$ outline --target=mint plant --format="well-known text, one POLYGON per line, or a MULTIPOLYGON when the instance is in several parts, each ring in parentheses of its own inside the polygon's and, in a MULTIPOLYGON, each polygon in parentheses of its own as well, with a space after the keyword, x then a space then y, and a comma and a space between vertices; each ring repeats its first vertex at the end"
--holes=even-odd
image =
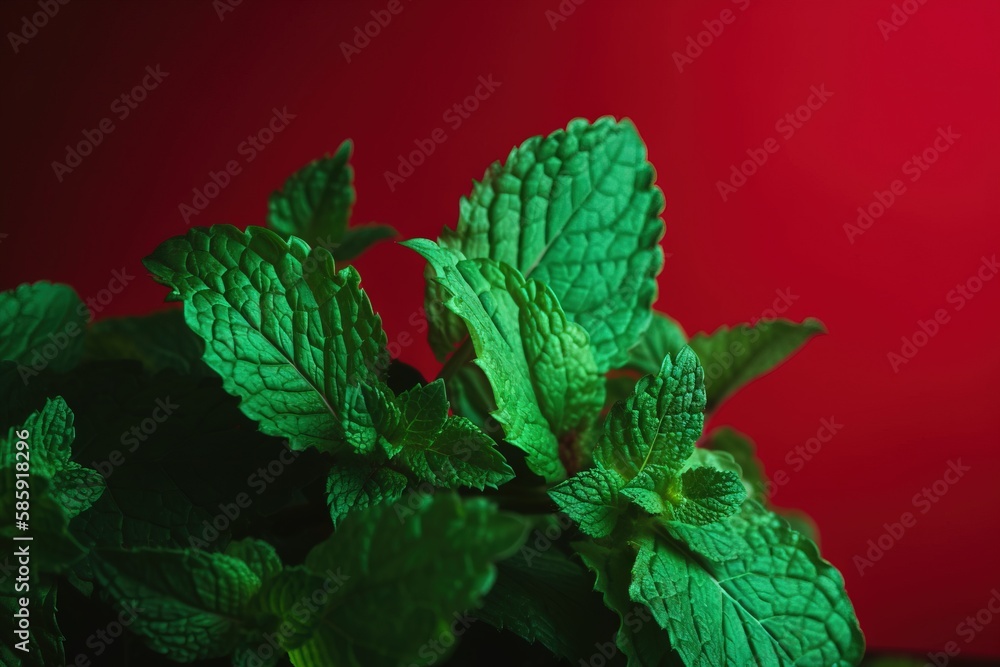
POLYGON ((808 522, 769 507, 766 478, 749 439, 728 427, 704 435, 704 419, 738 388, 775 367, 824 328, 817 322, 763 321, 688 337, 676 321, 652 310, 663 260, 663 199, 639 136, 630 122, 601 118, 528 140, 489 170, 460 203, 458 224, 436 240, 412 239, 402 244, 426 259, 428 338, 443 367, 431 382, 387 352, 387 334, 349 259, 395 232, 387 226, 349 224, 355 197, 349 143, 293 175, 270 202, 267 226, 195 228, 158 246, 143 263, 181 309, 89 323, 87 309, 69 286, 37 282, 0 294, 0 431, 4 536, 31 535, 31 573, 3 587, 4 617, 15 621, 0 654, 5 665, 99 664, 125 642, 133 664, 175 662, 308 667, 506 663, 654 666, 858 665, 865 645, 840 573, 820 556, 808 522), (93 633, 96 618, 120 618, 118 633, 93 633), (30 632, 14 617, 22 607, 30 608, 30 632), (157 404, 176 407, 153 420, 157 404))

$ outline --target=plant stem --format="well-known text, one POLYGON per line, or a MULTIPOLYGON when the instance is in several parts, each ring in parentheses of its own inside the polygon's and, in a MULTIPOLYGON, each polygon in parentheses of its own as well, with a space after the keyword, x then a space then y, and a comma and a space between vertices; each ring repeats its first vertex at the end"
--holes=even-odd
POLYGON ((457 348, 447 360, 436 378, 449 381, 464 365, 470 361, 474 353, 474 349, 471 338, 467 336, 461 346, 457 348))

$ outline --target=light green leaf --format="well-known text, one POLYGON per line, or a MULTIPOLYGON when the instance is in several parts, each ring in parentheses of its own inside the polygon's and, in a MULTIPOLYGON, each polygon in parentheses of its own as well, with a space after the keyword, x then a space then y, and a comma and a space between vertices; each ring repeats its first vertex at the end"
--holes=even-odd
POLYGON ((583 471, 549 490, 549 494, 560 509, 564 512, 577 524, 583 532, 596 538, 605 537, 613 531, 618 519, 625 509, 618 496, 626 481, 615 471, 593 468, 583 471))
POLYGON ((693 553, 712 562, 723 562, 736 559, 746 559, 751 553, 751 548, 743 532, 733 527, 739 523, 734 519, 702 525, 696 525, 674 521, 659 521, 658 524, 673 538, 681 543, 693 553))
MULTIPOLYGON (((591 124, 581 118, 546 137, 533 137, 511 152, 504 164, 494 163, 469 197, 461 200, 457 230, 444 229, 441 242, 471 258, 488 258, 502 262, 549 286, 570 319, 589 332, 598 369, 602 372, 625 364, 628 352, 648 324, 657 289, 656 278, 664 259, 658 243, 665 229, 659 216, 664 204, 662 193, 653 185, 654 171, 646 159, 646 149, 630 121, 604 117, 591 124)), ((460 338, 460 327, 431 318, 437 350, 442 355, 460 338)))
POLYGON ((326 248, 338 262, 351 260, 375 242, 395 236, 395 229, 385 225, 370 225, 348 228, 348 222, 356 196, 353 184, 353 169, 348 162, 353 148, 351 141, 344 141, 333 156, 328 155, 311 162, 288 178, 281 191, 273 193, 269 201, 268 225, 286 239, 290 236, 301 238, 314 247, 320 246, 326 248))
POLYGON ((95 562, 95 572, 100 583, 124 617, 131 620, 130 629, 145 638, 149 647, 178 661, 187 662, 228 655, 254 632, 254 626, 248 615, 248 605, 261 586, 261 581, 243 560, 223 554, 198 551, 142 548, 133 550, 102 550, 95 562))
POLYGON ((445 305, 466 321, 477 357, 476 362, 490 381, 497 407, 492 415, 503 427, 507 441, 526 452, 529 468, 549 481, 558 481, 565 476, 564 463, 577 464, 586 456, 587 442, 603 401, 603 379, 597 372, 585 333, 567 320, 550 290, 536 281, 524 279, 519 272, 508 265, 489 260, 466 260, 458 253, 421 238, 404 244, 423 255, 436 272, 436 281, 451 295, 445 305))
POLYGON ((24 384, 45 367, 57 372, 64 372, 76 365, 81 355, 84 329, 90 316, 88 309, 70 286, 42 281, 30 284, 25 283, 14 289, 0 292, 0 359, 17 361, 24 384))
POLYGON ((750 550, 748 556, 717 561, 700 558, 665 532, 642 538, 632 571, 631 600, 647 604, 658 624, 669 632, 672 645, 689 667, 706 667, 724 664, 765 664, 779 666, 813 667, 857 664, 863 654, 865 644, 839 572, 820 558, 815 545, 788 527, 779 517, 750 501, 740 516, 729 519, 734 529, 742 533, 750 550))
POLYGON ((672 515, 671 505, 665 496, 669 482, 672 478, 672 473, 666 470, 662 470, 657 466, 650 466, 631 480, 620 489, 620 495, 632 501, 636 506, 653 515, 672 515))
POLYGON ((322 247, 311 250, 294 236, 286 242, 267 229, 250 228, 244 233, 231 226, 217 226, 206 229, 191 229, 186 236, 166 240, 144 263, 159 281, 173 287, 168 299, 183 300, 186 323, 206 341, 204 361, 222 377, 225 390, 241 398, 242 412, 259 423, 263 433, 288 438, 296 450, 312 446, 335 453, 346 448, 369 453, 378 441, 360 386, 377 383, 387 339, 366 295, 359 287, 360 277, 351 266, 336 272, 332 256, 322 247))
POLYGON ((393 503, 401 497, 408 483, 407 476, 385 466, 384 462, 360 461, 352 460, 362 457, 351 457, 333 468, 330 473, 327 483, 327 500, 333 522, 336 527, 352 510, 361 510, 383 503, 393 503))
POLYGON ((680 488, 677 493, 680 499, 673 508, 673 518, 678 521, 696 525, 702 525, 719 521, 733 514, 746 498, 746 491, 738 473, 705 466, 686 469, 680 477, 680 488))
POLYGON ((656 374, 659 370, 665 356, 676 356, 687 344, 687 336, 679 323, 667 315, 659 312, 654 311, 648 327, 636 345, 630 349, 626 367, 644 374, 656 374))
POLYGON ((311 639, 290 650, 291 662, 297 667, 322 667, 334 665, 389 667, 427 659, 420 649, 428 650, 429 642, 451 643, 441 637, 452 635, 451 624, 461 617, 461 612, 477 607, 496 579, 494 562, 513 555, 523 542, 527 525, 517 517, 498 513, 493 505, 479 498, 464 503, 449 494, 442 493, 424 497, 400 515, 397 508, 381 506, 349 515, 330 539, 314 548, 306 560, 306 567, 316 575, 340 566, 348 576, 345 582, 331 594, 311 639))
POLYGON ((705 385, 707 392, 707 411, 711 412, 732 393, 746 383, 773 370, 814 336, 827 332, 822 323, 810 317, 800 324, 783 319, 763 320, 752 326, 744 324, 733 328, 721 327, 711 334, 700 333, 691 338, 690 345, 698 355, 705 370, 705 385))
POLYGON ((657 374, 646 376, 639 380, 632 395, 626 401, 616 404, 607 418, 604 435, 595 453, 595 461, 604 468, 616 470, 628 481, 644 471, 649 465, 676 475, 694 451, 694 444, 701 434, 704 418, 705 394, 702 369, 695 354, 687 347, 673 358, 665 357, 657 374))

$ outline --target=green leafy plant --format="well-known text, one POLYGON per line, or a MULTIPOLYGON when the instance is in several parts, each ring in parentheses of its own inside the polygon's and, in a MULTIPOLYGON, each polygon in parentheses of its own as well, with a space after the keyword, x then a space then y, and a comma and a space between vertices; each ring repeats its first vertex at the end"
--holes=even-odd
MULTIPOLYGON (((730 428, 703 434, 705 417, 737 389, 775 367, 824 327, 817 322, 762 321, 689 337, 673 319, 652 310, 663 260, 663 199, 639 136, 630 122, 604 118, 528 140, 489 170, 460 203, 458 224, 438 239, 403 242, 426 260, 428 338, 444 366, 432 382, 388 354, 386 332, 348 259, 394 230, 384 226, 349 226, 354 194, 349 145, 301 169, 270 202, 268 227, 197 227, 160 245, 143 263, 181 309, 93 323, 71 287, 40 282, 0 294, 0 433, 5 537, 31 534, 32 568, 21 589, 4 588, 5 619, 30 602, 31 636, 2 650, 3 664, 67 665, 61 622, 84 634, 98 612, 120 619, 134 663, 230 661, 239 667, 479 664, 505 656, 506 664, 744 665, 855 665, 865 645, 840 574, 820 556, 807 521, 778 514, 768 503, 766 481, 750 440, 730 428)), ((111 654, 117 636, 90 635, 81 656, 111 654)))

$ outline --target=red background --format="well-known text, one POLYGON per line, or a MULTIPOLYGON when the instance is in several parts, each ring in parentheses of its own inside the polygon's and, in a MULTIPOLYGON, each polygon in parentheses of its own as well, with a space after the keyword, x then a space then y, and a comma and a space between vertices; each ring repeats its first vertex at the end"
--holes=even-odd
MULTIPOLYGON (((286 107, 296 118, 193 222, 263 223, 267 195, 303 163, 354 138, 358 197, 354 220, 391 222, 407 237, 430 236, 456 220, 458 199, 489 164, 525 138, 563 127, 571 117, 631 116, 644 138, 667 200, 666 261, 658 304, 693 332, 760 316, 786 287, 798 297, 785 314, 795 320, 817 315, 831 329, 778 372, 748 387, 721 410, 713 423, 730 423, 754 437, 769 471, 790 473, 775 501, 807 510, 821 526, 824 554, 842 569, 871 647, 937 651, 956 640, 965 655, 1000 655, 1000 617, 966 645, 956 625, 982 608, 999 582, 1000 518, 997 313, 1000 281, 991 281, 958 312, 945 295, 1000 249, 997 157, 1000 110, 1000 2, 928 2, 885 40, 876 23, 893 12, 890 0, 841 3, 750 2, 745 11, 727 1, 668 3, 585 2, 553 30, 545 13, 559 3, 435 3, 404 0, 403 11, 348 64, 338 45, 387 3, 377 0, 349 4, 244 2, 222 18, 208 1, 179 3, 70 2, 15 54, 6 39, 2 46, 5 179, 1 288, 44 278, 72 283, 84 298, 96 295, 122 266, 138 277, 101 314, 141 313, 158 307, 165 291, 144 276, 139 260, 161 240, 187 230, 177 207, 230 159, 240 159, 238 144, 267 124, 273 107, 286 107), (414 174, 391 193, 382 174, 438 126, 449 136, 414 174), (106 116, 117 128, 60 184, 50 165, 106 116), (781 148, 724 203, 715 183, 770 136, 781 148), (951 313, 951 320, 896 374, 886 358, 940 307, 951 313), (899 177, 907 191, 852 245, 842 227, 899 177), (907 510, 918 520, 862 577, 852 560, 907 510), (115 119, 108 106, 158 63, 169 75, 126 120, 115 119), (938 128, 950 126, 961 138, 914 184, 901 172, 903 163, 933 143, 938 128), (443 111, 474 92, 479 76, 492 74, 501 86, 455 131, 442 120, 443 111), (736 18, 680 73, 672 55, 728 7, 736 18), (805 102, 815 84, 834 94, 789 140, 776 133, 775 121, 805 102), (972 468, 924 515, 910 501, 958 459, 972 468), (816 434, 826 416, 844 426, 799 472, 784 457, 816 434)), ((391 339, 415 330, 409 319, 422 300, 421 259, 401 247, 383 243, 357 263, 391 339)), ((4 3, 0 29, 17 30, 35 2, 4 3)), ((430 374, 437 366, 421 339, 401 354, 430 374)))

